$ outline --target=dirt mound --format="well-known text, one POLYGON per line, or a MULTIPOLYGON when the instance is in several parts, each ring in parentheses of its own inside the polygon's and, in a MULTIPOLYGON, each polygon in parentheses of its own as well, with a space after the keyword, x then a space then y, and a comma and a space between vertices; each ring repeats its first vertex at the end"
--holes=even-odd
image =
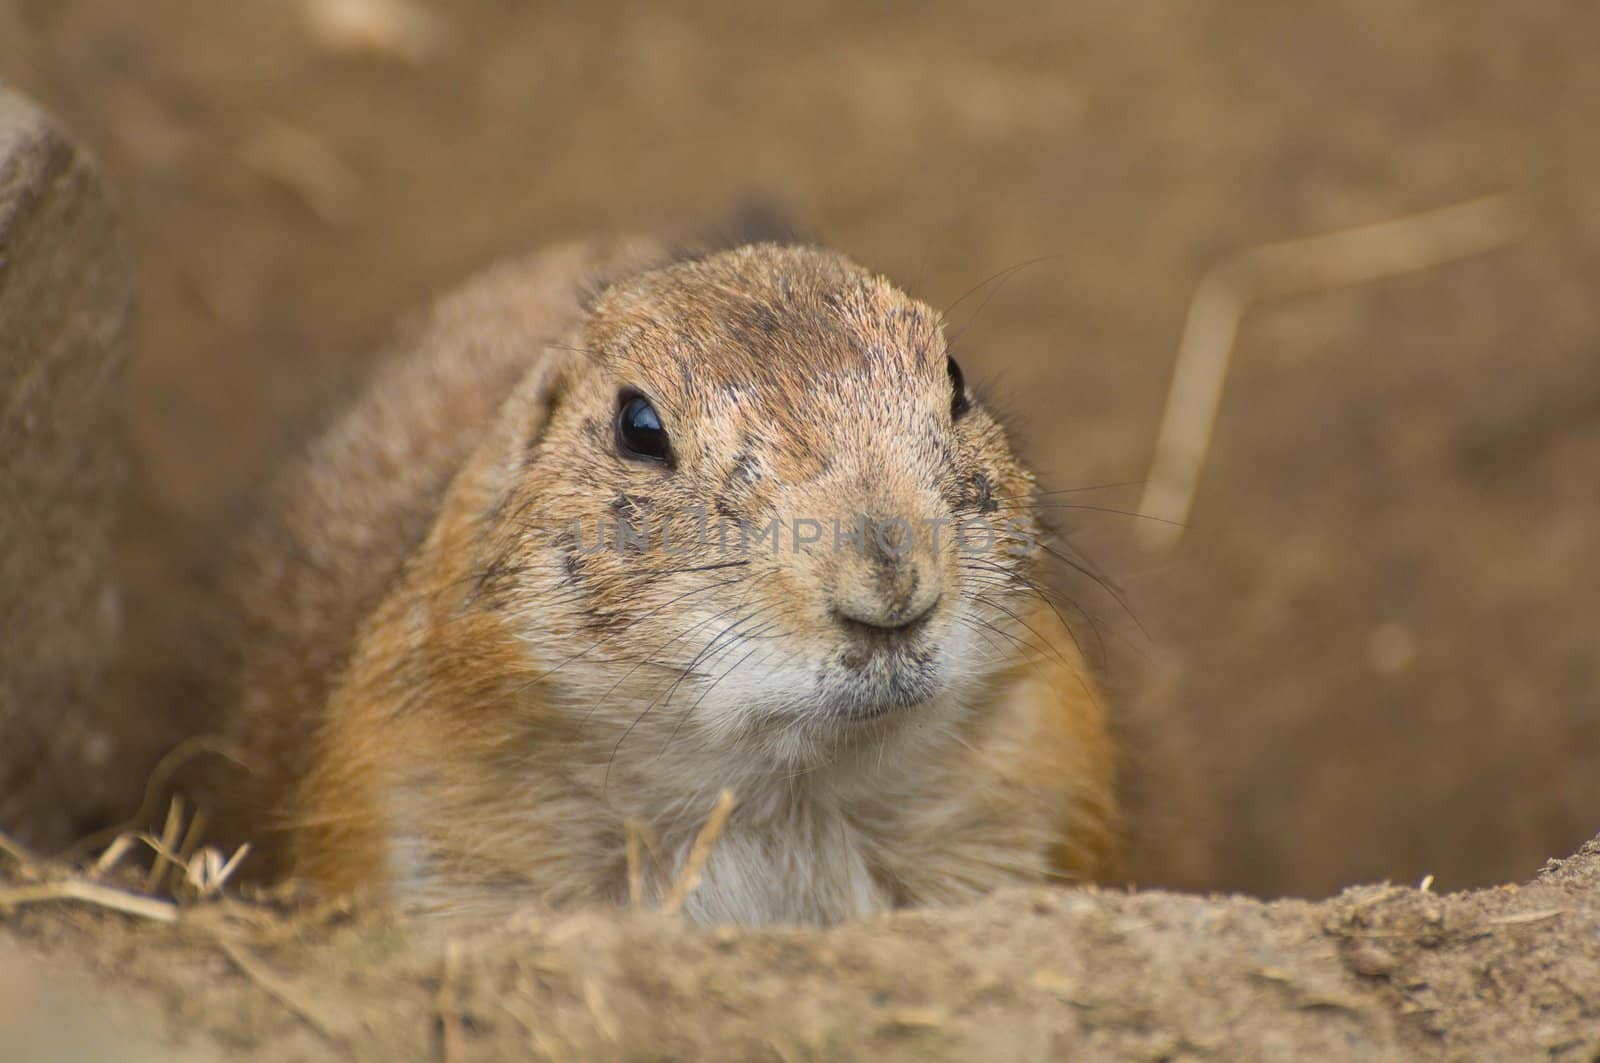
POLYGON ((1390 885, 1358 887, 1322 903, 1134 892, 1008 891, 971 908, 898 913, 832 930, 701 928, 652 913, 527 914, 499 922, 418 923, 386 921, 336 908, 290 916, 237 901, 189 907, 173 925, 139 922, 83 904, 17 908, 0 929, 0 1036, 38 1058, 69 1058, 113 1044, 125 1055, 284 1060, 346 1052, 358 1058, 822 1058, 1409 1059, 1418 1057, 1596 1059, 1600 1044, 1600 839, 1568 861, 1552 861, 1531 884, 1449 895, 1390 885))

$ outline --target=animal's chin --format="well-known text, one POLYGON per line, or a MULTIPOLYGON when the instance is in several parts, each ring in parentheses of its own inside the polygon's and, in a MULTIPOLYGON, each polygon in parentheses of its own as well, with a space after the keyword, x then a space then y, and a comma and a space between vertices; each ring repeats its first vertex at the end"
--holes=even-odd
POLYGON ((819 722, 846 725, 877 721, 914 711, 932 701, 945 691, 947 685, 940 666, 931 655, 879 654, 863 664, 847 668, 836 667, 825 670, 819 678, 819 722))
POLYGON ((847 733, 857 725, 882 722, 899 717, 910 718, 948 692, 948 685, 940 669, 926 661, 912 662, 883 661, 866 668, 841 668, 831 664, 820 667, 809 679, 773 691, 767 704, 752 708, 763 732, 775 725, 784 729, 797 727, 801 732, 819 737, 847 733))
POLYGON ((780 661, 775 668, 751 668, 740 674, 741 683, 721 682, 697 705, 702 734, 748 749, 758 749, 788 770, 833 762, 857 745, 881 751, 883 742, 898 730, 924 732, 925 726, 938 723, 962 705, 972 679, 960 646, 932 639, 916 644, 861 655, 856 645, 841 642, 820 658, 780 661))
POLYGON ((949 681, 940 670, 924 664, 914 667, 885 667, 862 674, 861 670, 822 666, 808 678, 791 684, 776 702, 758 709, 746 703, 743 709, 748 728, 742 734, 783 770, 794 771, 847 763, 852 752, 866 750, 878 758, 896 735, 928 733, 923 726, 942 720, 959 703, 949 681))

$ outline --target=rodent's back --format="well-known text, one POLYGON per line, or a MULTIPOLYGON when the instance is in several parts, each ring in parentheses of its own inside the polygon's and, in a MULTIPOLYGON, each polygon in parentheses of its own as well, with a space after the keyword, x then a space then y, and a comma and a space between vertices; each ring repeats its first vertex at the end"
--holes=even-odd
POLYGON ((254 870, 284 871, 281 831, 289 828, 296 786, 331 691, 348 660, 360 624, 375 609, 427 533, 451 479, 492 423, 501 404, 550 344, 568 332, 581 312, 581 298, 598 276, 636 267, 659 254, 655 245, 637 241, 569 243, 496 266, 441 300, 393 344, 354 403, 271 484, 230 574, 229 596, 234 603, 241 649, 237 725, 245 775, 222 784, 233 819, 259 850, 254 870))

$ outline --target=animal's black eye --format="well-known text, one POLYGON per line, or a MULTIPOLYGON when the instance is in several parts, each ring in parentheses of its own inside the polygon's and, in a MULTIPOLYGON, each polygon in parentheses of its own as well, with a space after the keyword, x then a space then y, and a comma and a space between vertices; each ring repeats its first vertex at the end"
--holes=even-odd
POLYGON ((961 369, 953 357, 947 356, 947 370, 952 388, 951 415, 953 419, 958 419, 968 412, 971 407, 970 398, 967 391, 961 369))
POLYGON ((655 408, 647 398, 630 388, 619 393, 616 433, 619 448, 624 455, 634 458, 672 464, 673 456, 668 435, 655 408))

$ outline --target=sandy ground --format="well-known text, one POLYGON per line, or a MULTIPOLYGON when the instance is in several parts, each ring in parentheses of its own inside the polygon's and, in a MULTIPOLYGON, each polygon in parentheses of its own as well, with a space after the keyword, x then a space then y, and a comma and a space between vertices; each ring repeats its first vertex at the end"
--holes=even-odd
POLYGON ((124 917, 62 906, 25 910, 0 929, 0 1029, 25 1058, 434 1059, 994 1059, 1241 1060, 1306 1058, 1375 1061, 1425 1058, 1595 1060, 1600 1050, 1600 847, 1600 840, 1525 886, 1443 896, 1409 887, 1364 886, 1322 903, 1089 891, 1008 892, 965 910, 899 913, 830 931, 704 929, 654 914, 527 914, 496 925, 379 923, 336 910, 289 920, 235 902, 189 908, 176 926, 129 925, 124 917))
MULTIPOLYGON (((1262 306, 1247 318, 1191 525, 1176 553, 1149 556, 1132 544, 1132 518, 1088 508, 1066 514, 1078 543, 1122 581, 1136 624, 1111 601, 1091 598, 1132 756, 1140 884, 1318 898, 1360 881, 1435 879, 1441 891, 1523 880, 1549 856, 1573 851, 1600 826, 1600 597, 1592 592, 1600 534, 1600 68, 1591 61, 1600 15, 1594 4, 1360 0, 1310 9, 1257 0, 1233 3, 707 4, 690 14, 608 2, 572 6, 438 0, 421 37, 357 46, 283 1, 0 0, 0 74, 55 109, 98 153, 127 218, 142 290, 129 404, 143 481, 125 558, 139 711, 151 720, 148 759, 126 765, 130 797, 160 750, 219 711, 189 674, 207 650, 174 602, 200 591, 242 499, 354 380, 397 316, 496 256, 577 232, 674 227, 712 218, 752 192, 781 201, 803 226, 944 306, 999 270, 1048 255, 954 314, 967 371, 1014 411, 1028 453, 1058 489, 1144 477, 1187 303, 1208 267, 1246 245, 1382 220, 1494 191, 1517 195, 1531 221, 1514 247, 1423 273, 1262 306)), ((1269 1007, 1286 1036, 1471 1054, 1473 1030, 1510 1029, 1592 1059, 1595 1045, 1571 1032, 1595 1020, 1594 910, 1572 886, 1548 884, 1456 900, 1356 893, 1319 908, 1148 896, 1005 898, 952 919, 915 913, 821 938, 772 932, 724 945, 654 918, 539 925, 519 948, 468 937, 463 993, 525 982, 554 1018, 473 1004, 471 1035, 605 1049, 610 1055, 724 1031, 736 1046, 768 1022, 777 1055, 835 1055, 830 1023, 908 1056, 929 1041, 962 1056, 984 1023, 1016 1030, 1018 1052, 1044 1055, 1060 1036, 1154 1057, 1230 1053, 1227 1022, 1142 1011, 1141 979, 1211 987, 1242 1016, 1269 1007), (1356 974, 1339 927, 1356 918, 1400 921, 1391 974, 1356 974), (687 1005, 678 953, 705 959, 702 1011, 687 1005), (1483 921, 1541 907, 1575 912, 1509 925, 1483 921), (1434 1002, 1447 983, 1475 1016, 1434 1002), (1444 923, 1418 930, 1423 905, 1439 905, 1444 923)), ((326 1047, 204 940, 52 912, 5 923, 4 936, 72 977, 130 973, 129 999, 202 1045, 326 1047)), ((375 931, 345 930, 265 953, 316 997, 348 982, 349 1017, 414 1048, 432 1033, 440 948, 375 931), (392 973, 328 961, 396 939, 392 973)), ((1093 494, 1102 511, 1132 508, 1136 487, 1093 494)))

